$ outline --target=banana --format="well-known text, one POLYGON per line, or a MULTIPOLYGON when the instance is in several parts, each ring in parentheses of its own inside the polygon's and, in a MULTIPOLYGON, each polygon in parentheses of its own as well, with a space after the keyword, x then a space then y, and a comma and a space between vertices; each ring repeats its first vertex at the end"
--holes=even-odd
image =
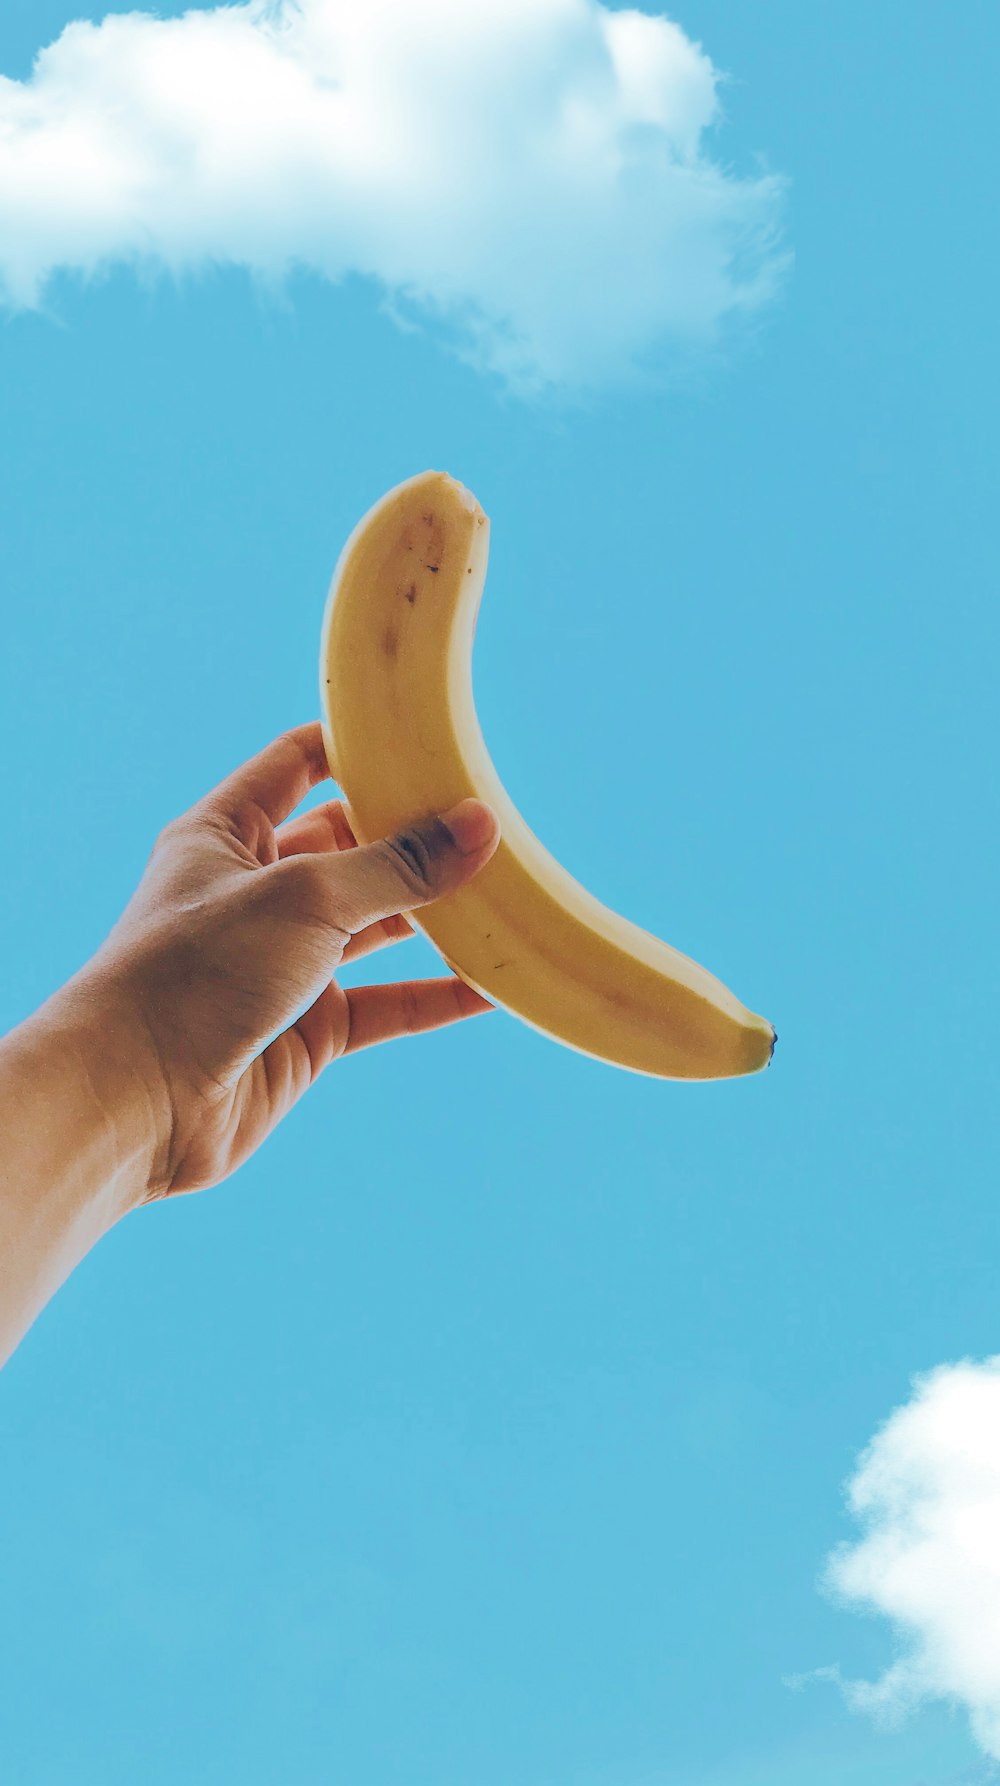
POLYGON ((466 886, 408 913, 455 973, 489 1000, 571 1049, 637 1073, 679 1080, 708 1080, 752 1073, 768 1066, 776 1037, 771 1024, 748 1010, 712 973, 597 900, 544 849, 511 802, 489 757, 474 707, 471 668, 473 640, 487 566, 489 522, 472 493, 447 474, 428 470, 390 489, 355 526, 337 562, 323 617, 320 671, 322 727, 327 758, 359 843, 374 841, 472 795, 491 804, 500 818, 501 838, 493 857, 466 886))

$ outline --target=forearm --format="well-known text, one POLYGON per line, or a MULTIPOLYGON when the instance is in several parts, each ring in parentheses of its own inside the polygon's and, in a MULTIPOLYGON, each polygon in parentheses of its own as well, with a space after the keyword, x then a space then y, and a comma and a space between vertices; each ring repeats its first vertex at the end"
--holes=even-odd
POLYGON ((135 1036, 111 988, 84 970, 0 1041, 0 1363, 8 1357, 46 1303, 90 1249, 125 1214, 145 1200, 157 1175, 160 1123, 153 1086, 135 1036))

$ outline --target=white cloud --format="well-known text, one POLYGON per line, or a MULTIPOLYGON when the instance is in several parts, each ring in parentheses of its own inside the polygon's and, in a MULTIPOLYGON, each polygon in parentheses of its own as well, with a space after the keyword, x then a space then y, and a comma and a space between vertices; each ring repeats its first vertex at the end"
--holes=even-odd
POLYGON ((983 1361, 945 1365, 914 1380, 912 1399, 892 1414, 863 1454, 847 1490, 850 1508, 865 1530, 861 1540, 841 1546, 827 1562, 823 1585, 843 1605, 884 1615, 894 1623, 899 1656, 876 1683, 843 1681, 835 1668, 815 1672, 838 1680, 851 1704, 891 1723, 930 1699, 945 1699, 967 1710, 973 1735, 987 1756, 1000 1761, 1000 1356, 983 1361))
POLYGON ((733 322, 756 313, 775 292, 788 260, 777 243, 784 181, 772 172, 739 179, 705 152, 705 135, 719 118, 719 75, 702 49, 665 17, 608 9, 593 0, 252 0, 163 20, 139 11, 71 25, 38 58, 27 82, 0 79, 0 297, 11 307, 37 306, 57 269, 90 276, 119 261, 180 271, 216 264, 240 265, 270 283, 304 267, 334 280, 355 272, 378 280, 394 310, 445 324, 457 349, 523 389, 594 384, 625 374, 648 351, 712 345, 733 322))

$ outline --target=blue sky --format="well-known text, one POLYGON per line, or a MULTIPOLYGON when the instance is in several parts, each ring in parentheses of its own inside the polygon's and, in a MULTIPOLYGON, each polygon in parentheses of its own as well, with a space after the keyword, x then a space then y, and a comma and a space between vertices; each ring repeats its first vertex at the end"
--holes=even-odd
MULTIPOLYGON (((512 387, 501 318, 474 337, 388 297, 378 266, 447 290, 456 197, 430 166, 417 246, 388 202, 335 283, 314 263, 275 283, 256 235, 257 276, 196 253, 199 194, 178 197, 175 277, 133 262, 117 221, 100 278, 77 276, 62 213, 34 237, 9 201, 0 238, 0 560, 5 616, 0 718, 7 774, 0 1023, 17 1023, 96 949, 130 895, 160 826, 284 728, 316 716, 319 631, 327 585, 345 535, 386 487, 431 465, 468 483, 492 518, 492 548, 473 661, 477 711, 498 772, 534 832, 604 902, 701 960, 780 1031, 773 1068, 751 1080, 687 1087, 625 1073, 561 1048, 502 1013, 336 1064, 255 1158, 222 1188, 130 1217, 94 1251, 42 1316, 0 1379, 0 1760, 15 1786, 215 1786, 834 1786, 979 1786, 1000 1753, 1000 1593, 987 1534, 964 1589, 954 1562, 968 1504, 1000 1530, 992 1358, 1000 1348, 1000 1218, 996 1196, 996 243, 992 227, 1000 25, 992 5, 734 6, 691 0, 674 22, 727 79, 700 146, 736 209, 697 236, 706 254, 741 226, 774 282, 732 320, 730 285, 691 276, 690 239, 637 228, 610 203, 587 232, 562 186, 531 179, 537 134, 503 177, 458 298, 479 300, 512 242, 528 246, 503 291, 527 346, 512 387), (867 1482, 902 1573, 891 1583, 845 1490, 880 1431, 867 1482), (909 1714, 888 1725, 862 1702, 901 1663, 909 1714), (590 255, 607 260, 611 320, 573 291, 590 255), (9 285, 14 250, 53 271, 36 293, 9 285), (855 1600, 823 1589, 841 1544, 855 1560, 855 1600), (936 1535, 928 1574, 908 1520, 916 1506, 936 1535), (910 1626, 889 1616, 900 1580, 910 1626)), ((75 13, 60 0, 9 0, 0 19, 0 71, 18 84, 75 13)), ((347 981, 438 971, 421 937, 345 971, 347 981)), ((648 120, 630 135, 647 202, 673 217, 648 120)))

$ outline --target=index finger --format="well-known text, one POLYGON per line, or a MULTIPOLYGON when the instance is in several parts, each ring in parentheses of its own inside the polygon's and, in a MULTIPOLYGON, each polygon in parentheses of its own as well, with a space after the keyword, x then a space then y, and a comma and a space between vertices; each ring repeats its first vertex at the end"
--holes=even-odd
POLYGON ((255 807, 266 815, 273 826, 282 823, 311 789, 331 776, 323 741, 321 721, 316 720, 286 731, 219 783, 200 804, 235 818, 255 807))

